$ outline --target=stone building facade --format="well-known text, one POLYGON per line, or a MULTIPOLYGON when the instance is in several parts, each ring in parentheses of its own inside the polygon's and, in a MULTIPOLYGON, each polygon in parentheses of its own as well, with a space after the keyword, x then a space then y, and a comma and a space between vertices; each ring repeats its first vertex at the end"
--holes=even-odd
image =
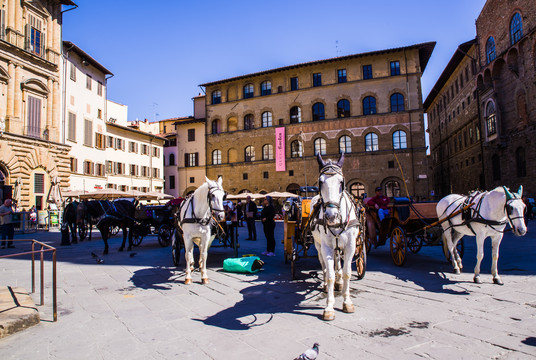
POLYGON ((388 195, 407 195, 425 199, 428 195, 428 186, 421 85, 421 76, 436 43, 431 42, 404 47, 346 56, 294 65, 203 84, 206 90, 206 169, 208 178, 223 176, 224 187, 229 193, 275 191, 296 191, 299 186, 315 184, 319 175, 315 154, 319 151, 324 158, 338 159, 340 153, 345 151, 344 171, 347 189, 357 196, 364 193, 373 194, 375 186, 382 186, 388 195), (284 140, 282 157, 277 156, 279 146, 283 145, 284 140), (284 135, 276 140, 276 131, 284 135), (280 171, 276 172, 276 160, 280 171))
POLYGON ((478 94, 475 90, 475 78, 477 71, 476 55, 477 51, 477 41, 473 39, 459 46, 425 101, 424 108, 427 114, 431 153, 431 185, 437 199, 451 193, 465 193, 471 190, 484 187, 484 171, 483 150, 481 134, 481 127, 478 109, 478 94))
POLYGON ((536 2, 532 0, 511 0, 507 1, 487 0, 476 22, 479 71, 475 80, 480 103, 485 166, 485 184, 488 189, 501 185, 506 185, 516 189, 520 185, 524 185, 526 192, 533 197, 536 192, 536 154, 534 150, 534 140, 536 136, 536 75, 536 2))
MULTIPOLYGON (((28 208, 35 204, 38 209, 46 207, 46 197, 52 180, 57 177, 62 184, 69 184, 69 147, 62 143, 61 129, 62 107, 61 89, 62 51, 61 33, 62 19, 62 5, 77 6, 70 0, 52 1, 28 1, 1 0, 0 5, 0 85, 0 186, 4 191, 4 185, 14 185, 19 178, 21 184, 18 202, 19 208, 28 208)), ((0 197, 8 197, 10 191, 7 187, 0 197)))

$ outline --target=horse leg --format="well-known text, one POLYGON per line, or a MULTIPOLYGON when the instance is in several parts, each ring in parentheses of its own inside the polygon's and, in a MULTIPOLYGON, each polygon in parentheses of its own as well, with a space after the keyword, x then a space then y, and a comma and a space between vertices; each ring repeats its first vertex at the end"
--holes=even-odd
POLYGON ((326 272, 327 280, 325 280, 327 287, 327 304, 324 310, 323 315, 323 320, 329 321, 335 319, 334 306, 335 301, 334 292, 335 273, 334 268, 334 259, 333 248, 325 247, 322 252, 324 257, 324 261, 326 265, 326 272))
POLYGON ((201 274, 201 278, 202 284, 207 284, 209 283, 208 276, 206 268, 208 253, 209 234, 206 234, 203 239, 200 240, 199 247, 200 252, 199 261, 199 265, 201 274))
POLYGON ((463 268, 462 260, 457 250, 457 246, 458 242, 462 239, 464 235, 460 233, 456 233, 452 241, 453 245, 451 256, 454 255, 453 258, 460 270, 460 273, 463 268))
POLYGON ((185 264, 186 268, 185 269, 185 284, 188 285, 192 283, 191 273, 192 269, 191 270, 191 265, 193 262, 193 242, 191 238, 187 240, 185 236, 184 238, 185 254, 185 264))
POLYGON ((76 244, 77 242, 76 227, 76 223, 69 223, 68 226, 71 232, 71 243, 76 244))
POLYGON ((492 263, 491 272, 493 276, 493 282, 498 285, 503 285, 503 283, 498 273, 497 265, 498 261, 499 253, 499 247, 502 240, 503 235, 502 234, 498 234, 492 237, 491 236, 492 244, 492 263))
POLYGON ((444 240, 446 240, 450 256, 450 260, 452 264, 454 274, 460 274, 461 271, 455 258, 454 251, 457 242, 454 241, 457 236, 460 234, 456 232, 452 230, 453 231, 447 231, 443 233, 444 237, 444 240))
POLYGON ((323 291, 327 293, 327 286, 326 267, 322 253, 322 251, 321 242, 315 240, 315 247, 317 250, 319 262, 320 262, 322 271, 322 282, 321 286, 323 291))
POLYGON ((346 248, 344 254, 343 277, 343 286, 342 290, 343 300, 343 312, 348 313, 355 313, 355 307, 352 302, 350 295, 350 281, 352 270, 352 260, 354 256, 356 247, 355 242, 351 242, 346 248))
POLYGON ((336 251, 335 253, 336 255, 334 260, 335 272, 335 277, 334 290, 337 291, 341 291, 343 287, 343 271, 341 267, 341 260, 340 251, 336 251))
POLYGON ((484 256, 484 250, 483 252, 484 245, 484 241, 486 237, 479 234, 478 233, 476 237, 477 251, 477 261, 474 270, 474 279, 473 279, 475 283, 480 284, 482 283, 480 277, 480 265, 482 260, 484 256))
POLYGON ((106 229, 105 228, 103 229, 99 229, 101 233, 101 235, 105 245, 105 248, 103 252, 103 255, 107 255, 108 253, 109 248, 107 240, 108 240, 108 234, 106 229))
MULTIPOLYGON (((135 226, 134 225, 132 222, 128 227, 128 237, 129 245, 127 250, 130 251, 132 250, 133 244, 133 234, 131 229, 135 226)), ((125 225, 125 227, 123 230, 124 234, 127 230, 127 228, 125 225)))

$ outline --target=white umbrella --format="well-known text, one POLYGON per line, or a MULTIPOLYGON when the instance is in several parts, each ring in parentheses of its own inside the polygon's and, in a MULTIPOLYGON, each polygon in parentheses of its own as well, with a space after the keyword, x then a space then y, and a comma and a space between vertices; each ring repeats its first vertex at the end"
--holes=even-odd
POLYGON ((67 190, 62 193, 62 194, 65 198, 76 197, 78 197, 82 195, 87 194, 90 192, 86 190, 67 190))
POLYGON ((63 201, 58 179, 59 178, 55 177, 54 178, 51 182, 51 186, 47 197, 47 202, 56 204, 59 207, 63 201))
POLYGON ((119 190, 113 189, 102 189, 96 191, 81 195, 80 194, 80 198, 85 199, 90 199, 101 200, 112 199, 110 200, 121 198, 130 197, 128 193, 119 190))
POLYGON ((152 191, 145 193, 145 195, 157 197, 155 198, 159 200, 166 199, 174 199, 174 196, 156 191, 152 191))
POLYGON ((232 195, 227 195, 227 199, 232 200, 246 200, 248 196, 250 196, 252 200, 256 200, 265 196, 261 194, 245 193, 240 193, 242 194, 232 195))
POLYGON ((283 198, 296 197, 300 197, 297 195, 292 193, 286 192, 281 192, 273 191, 275 192, 271 192, 263 196, 265 197, 270 196, 275 199, 276 198, 283 198))

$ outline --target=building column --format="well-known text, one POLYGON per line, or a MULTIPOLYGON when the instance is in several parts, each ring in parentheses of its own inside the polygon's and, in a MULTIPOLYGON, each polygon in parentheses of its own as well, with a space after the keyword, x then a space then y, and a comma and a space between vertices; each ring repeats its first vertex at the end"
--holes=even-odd
POLYGON ((18 119, 19 125, 19 133, 24 134, 24 130, 22 127, 24 123, 22 117, 23 95, 22 90, 20 86, 21 82, 21 72, 22 66, 15 64, 14 91, 13 115, 13 117, 18 119))
POLYGON ((9 27, 14 28, 15 24, 15 9, 17 5, 17 1, 15 0, 8 0, 7 11, 7 27, 9 27))
POLYGON ((14 95, 16 79, 15 76, 15 66, 13 62, 9 62, 8 67, 8 72, 10 79, 8 82, 7 89, 7 93, 6 116, 8 117, 13 117, 14 113, 14 95))
POLYGON ((61 105, 60 107, 61 96, 59 88, 59 81, 55 80, 53 81, 52 98, 52 116, 51 121, 52 135, 51 140, 58 142, 62 141, 61 140, 60 130, 62 129, 61 122, 61 105))
MULTIPOLYGON (((14 29, 24 35, 24 27, 22 23, 22 17, 23 13, 22 8, 20 5, 20 1, 13 0, 12 3, 14 10, 15 15, 14 16, 14 29)), ((24 46, 24 44, 16 44, 19 46, 24 46)))

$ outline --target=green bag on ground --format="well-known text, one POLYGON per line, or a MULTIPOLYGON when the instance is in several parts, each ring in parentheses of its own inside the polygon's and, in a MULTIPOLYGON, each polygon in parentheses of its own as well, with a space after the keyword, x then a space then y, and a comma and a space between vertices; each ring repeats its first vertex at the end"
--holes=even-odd
POLYGON ((257 256, 248 256, 250 257, 233 258, 229 258, 224 260, 223 265, 223 270, 227 272, 242 273, 255 273, 259 271, 264 264, 264 262, 257 256))

